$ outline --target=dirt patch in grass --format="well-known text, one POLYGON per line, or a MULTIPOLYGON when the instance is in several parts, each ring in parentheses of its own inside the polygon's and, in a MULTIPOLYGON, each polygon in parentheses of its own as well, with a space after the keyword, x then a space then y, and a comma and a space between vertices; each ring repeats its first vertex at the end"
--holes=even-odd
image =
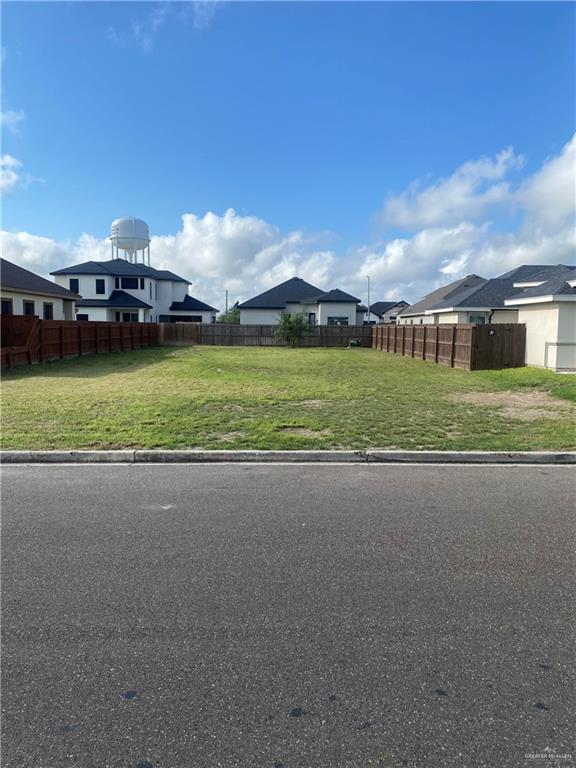
POLYGON ((333 434, 330 429, 315 430, 304 427, 294 426, 282 426, 277 428, 277 430, 285 434, 291 434, 303 437, 321 437, 333 434))
POLYGON ((452 394, 448 399, 453 402, 470 404, 481 407, 498 408, 497 413, 504 418, 525 421, 533 421, 543 419, 558 420, 576 416, 576 407, 564 401, 552 397, 549 393, 541 391, 505 391, 501 392, 481 392, 452 394))

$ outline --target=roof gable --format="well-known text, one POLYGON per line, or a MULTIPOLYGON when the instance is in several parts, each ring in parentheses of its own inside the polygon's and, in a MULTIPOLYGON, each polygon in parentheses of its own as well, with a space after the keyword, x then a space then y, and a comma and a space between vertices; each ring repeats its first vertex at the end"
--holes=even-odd
POLYGON ((313 299, 319 295, 324 294, 322 290, 308 283, 301 278, 294 277, 238 305, 239 309, 283 309, 287 303, 292 302, 299 303, 304 300, 309 299, 313 299))
POLYGON ((425 296, 417 302, 401 311, 398 315, 404 315, 421 314, 450 298, 454 299, 458 294, 475 288, 481 284, 487 282, 486 279, 475 274, 471 274, 461 279, 436 289, 425 296))
POLYGON ((24 291, 36 294, 55 296, 70 300, 78 298, 78 294, 72 292, 67 289, 36 274, 2 258, 0 261, 0 283, 4 289, 12 289, 18 291, 24 291))
POLYGON ((170 307, 170 311, 206 311, 217 312, 217 309, 196 298, 189 295, 186 295, 182 301, 172 303, 170 307))
POLYGON ((361 300, 339 289, 333 289, 314 298, 317 303, 329 303, 333 302, 344 303, 353 303, 358 304, 361 300))
POLYGON ((102 262, 92 261, 85 262, 51 272, 52 275, 98 275, 105 274, 115 276, 149 277, 158 280, 166 280, 189 283, 189 281, 167 270, 159 270, 141 263, 135 263, 129 262, 124 259, 114 259, 102 262))

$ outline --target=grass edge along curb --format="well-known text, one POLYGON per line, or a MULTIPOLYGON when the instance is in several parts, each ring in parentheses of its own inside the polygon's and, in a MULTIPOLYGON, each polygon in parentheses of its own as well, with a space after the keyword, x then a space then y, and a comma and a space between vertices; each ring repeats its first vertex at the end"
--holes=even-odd
POLYGON ((224 463, 228 462, 243 463, 382 463, 487 464, 552 464, 563 465, 576 464, 576 451, 499 452, 487 451, 392 451, 362 450, 340 451, 318 450, 269 451, 261 450, 146 450, 28 451, 6 450, 0 452, 0 463, 5 464, 33 464, 122 463, 140 464, 151 463, 224 463))

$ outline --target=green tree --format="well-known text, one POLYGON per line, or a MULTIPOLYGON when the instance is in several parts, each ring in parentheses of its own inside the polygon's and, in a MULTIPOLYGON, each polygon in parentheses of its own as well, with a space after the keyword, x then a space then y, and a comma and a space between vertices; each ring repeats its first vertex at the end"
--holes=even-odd
POLYGON ((274 338, 285 341, 293 347, 297 346, 301 340, 304 334, 309 328, 308 322, 305 313, 300 313, 295 315, 285 314, 281 315, 280 320, 274 331, 274 338))
POLYGON ((240 309, 235 305, 226 312, 220 314, 217 319, 217 322, 221 323, 236 324, 240 324, 240 309))

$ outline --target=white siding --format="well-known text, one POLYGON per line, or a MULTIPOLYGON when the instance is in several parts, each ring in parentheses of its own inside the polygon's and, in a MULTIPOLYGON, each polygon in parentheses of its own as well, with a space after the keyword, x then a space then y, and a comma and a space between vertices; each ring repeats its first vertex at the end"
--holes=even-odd
POLYGON ((347 317, 349 325, 356 325, 356 312, 357 304, 350 302, 345 303, 335 302, 327 302, 325 303, 319 302, 318 306, 317 325, 328 325, 328 317, 347 317))
POLYGON ((278 324, 282 311, 281 309, 240 309, 240 325, 274 325, 278 324))
POLYGON ((42 319, 44 310, 43 306, 45 302, 53 305, 53 319, 56 320, 74 319, 73 300, 66 300, 53 296, 41 294, 28 294, 7 290, 1 289, 1 295, 2 299, 8 299, 12 300, 12 310, 14 315, 24 315, 23 301, 33 301, 35 305, 33 313, 42 319))

